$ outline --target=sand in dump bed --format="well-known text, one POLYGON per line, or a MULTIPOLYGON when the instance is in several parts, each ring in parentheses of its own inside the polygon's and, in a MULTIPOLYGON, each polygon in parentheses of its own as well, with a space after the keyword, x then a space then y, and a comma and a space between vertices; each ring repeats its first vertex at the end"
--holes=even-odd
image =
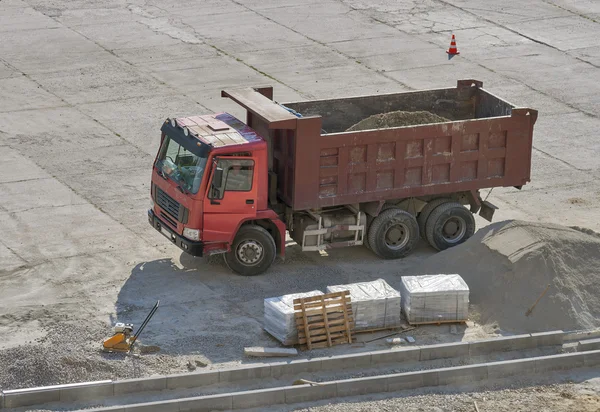
POLYGON ((475 310, 474 319, 482 324, 497 324, 502 330, 529 332, 559 329, 574 330, 600 327, 600 236, 594 232, 554 225, 514 221, 495 223, 481 230, 465 243, 437 254, 424 263, 419 272, 424 274, 459 273, 470 287, 470 300, 475 310), (549 283, 549 288, 528 318, 524 313, 532 306, 549 283))
POLYGON ((383 113, 374 115, 362 120, 349 128, 345 131, 357 131, 364 130, 407 126, 433 123, 448 122, 448 119, 426 111, 417 111, 413 112, 403 111, 392 111, 394 112, 383 113))

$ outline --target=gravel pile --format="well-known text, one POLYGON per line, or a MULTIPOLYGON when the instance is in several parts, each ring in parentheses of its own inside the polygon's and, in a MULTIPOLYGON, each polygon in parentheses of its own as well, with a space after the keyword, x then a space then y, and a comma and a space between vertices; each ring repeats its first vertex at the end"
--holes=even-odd
POLYGON ((496 324, 505 330, 529 332, 559 329, 567 330, 584 329, 600 327, 600 238, 592 232, 555 225, 515 221, 507 221, 494 224, 478 231, 473 237, 463 244, 435 255, 419 269, 419 273, 459 273, 470 287, 470 299, 481 318, 475 320, 482 324, 496 324), (549 288, 528 317, 526 313, 546 288, 549 284, 549 288))
POLYGON ((375 129, 416 125, 435 123, 446 122, 451 121, 448 119, 426 111, 417 111, 413 112, 401 111, 392 111, 394 112, 383 113, 374 115, 362 120, 349 128, 345 131, 355 131, 375 129))

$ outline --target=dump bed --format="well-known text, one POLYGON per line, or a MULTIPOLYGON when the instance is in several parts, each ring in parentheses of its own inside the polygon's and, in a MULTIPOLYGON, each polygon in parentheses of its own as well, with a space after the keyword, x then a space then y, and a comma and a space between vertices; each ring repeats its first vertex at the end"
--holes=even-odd
POLYGON ((263 88, 250 100, 233 91, 224 91, 223 95, 233 98, 248 109, 247 123, 268 140, 270 153, 270 168, 279 199, 295 210, 302 210, 365 202, 442 194, 502 186, 523 186, 530 178, 533 127, 538 111, 527 108, 518 108, 485 90, 481 82, 473 80, 460 80, 456 88, 440 89, 338 99, 285 103, 285 107, 295 110, 301 117, 296 116, 272 101, 272 88, 263 88), (442 123, 347 132, 348 128, 371 115, 399 110, 408 111, 428 111, 450 120, 442 123))

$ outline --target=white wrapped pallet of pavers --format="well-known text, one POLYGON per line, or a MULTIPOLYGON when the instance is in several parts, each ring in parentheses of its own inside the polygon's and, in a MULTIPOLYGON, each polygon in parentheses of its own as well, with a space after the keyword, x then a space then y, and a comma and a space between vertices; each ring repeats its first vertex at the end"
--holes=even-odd
POLYGON ((308 292, 284 295, 279 297, 268 298, 264 299, 264 329, 284 345, 293 345, 297 344, 298 340, 297 328, 295 320, 294 306, 293 301, 298 298, 309 297, 323 295, 321 291, 316 290, 308 292))
POLYGON ((458 274, 440 274, 436 275, 410 276, 401 276, 402 309, 407 319, 410 324, 466 321, 468 317, 469 293, 469 287, 458 274))
POLYGON ((362 330, 399 327, 401 323, 401 294, 390 286, 384 279, 379 279, 374 281, 332 286, 326 287, 326 293, 332 293, 348 290, 350 294, 355 326, 354 330, 362 330))

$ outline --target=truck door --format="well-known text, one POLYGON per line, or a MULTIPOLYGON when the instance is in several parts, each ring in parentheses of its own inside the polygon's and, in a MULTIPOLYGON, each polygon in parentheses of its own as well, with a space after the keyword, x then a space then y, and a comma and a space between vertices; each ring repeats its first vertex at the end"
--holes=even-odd
POLYGON ((204 204, 203 238, 208 242, 227 242, 231 240, 233 233, 240 221, 256 218, 257 192, 257 177, 254 171, 254 159, 247 157, 234 157, 225 156, 213 158, 211 176, 204 204))

